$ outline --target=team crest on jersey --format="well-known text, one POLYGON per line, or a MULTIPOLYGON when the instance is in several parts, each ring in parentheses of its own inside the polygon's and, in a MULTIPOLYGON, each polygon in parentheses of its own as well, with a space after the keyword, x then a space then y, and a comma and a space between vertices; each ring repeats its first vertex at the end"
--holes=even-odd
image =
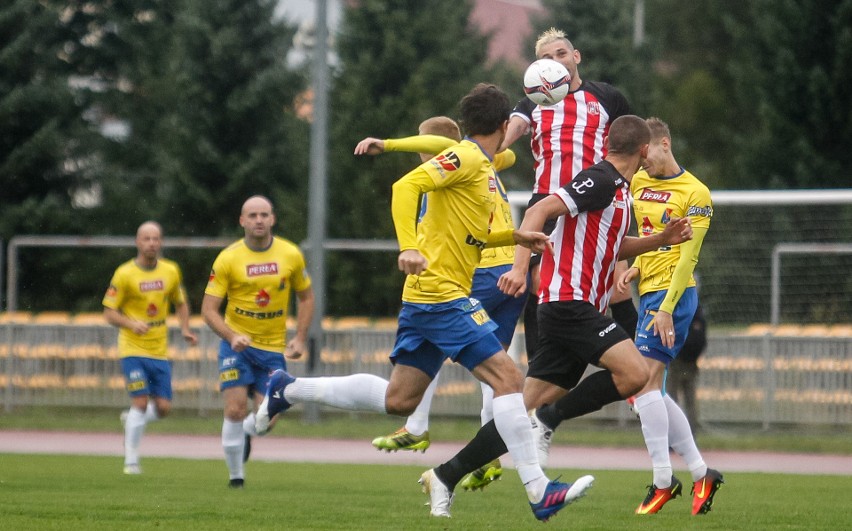
POLYGON ((443 177, 445 171, 456 171, 461 167, 460 158, 455 152, 448 152, 439 155, 430 160, 430 162, 439 172, 443 177))
POLYGON ((251 277, 267 275, 278 275, 278 267, 276 262, 270 262, 272 263, 256 264, 250 264, 246 266, 246 273, 248 277, 251 277))
POLYGON ((591 102, 587 102, 587 115, 597 116, 601 114, 600 103, 596 101, 591 102))
POLYGON ((488 183, 489 187, 489 192, 492 193, 497 193, 498 187, 497 189, 497 184, 496 179, 493 175, 489 175, 488 183))
POLYGON ((153 317, 157 315, 158 311, 158 310, 157 306, 153 303, 149 303, 146 309, 146 313, 149 317, 153 317))
POLYGON ((664 224, 668 224, 671 219, 672 209, 670 208, 666 208, 661 218, 661 223, 664 224))
POLYGON ((265 290, 261 289, 255 296, 255 303, 260 307, 265 307, 269 304, 270 300, 270 296, 265 290))
POLYGON ((694 216, 711 218, 713 215, 713 210, 712 206, 708 205, 704 207, 694 206, 690 206, 687 211, 687 216, 694 216))
POLYGON ((660 191, 656 191, 649 188, 645 188, 640 195, 639 200, 641 201, 645 201, 661 203, 667 203, 671 197, 671 192, 660 191))
POLYGON ((654 228, 653 224, 649 218, 649 217, 645 216, 642 221, 641 230, 643 236, 649 236, 653 234, 654 228))

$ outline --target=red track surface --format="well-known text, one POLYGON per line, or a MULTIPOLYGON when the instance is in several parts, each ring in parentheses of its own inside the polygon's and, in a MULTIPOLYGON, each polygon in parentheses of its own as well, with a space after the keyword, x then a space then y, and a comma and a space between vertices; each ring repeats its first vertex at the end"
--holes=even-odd
MULTIPOLYGON (((276 436, 265 438, 256 437, 253 441, 252 460, 265 461, 342 463, 434 466, 448 459, 461 447, 460 443, 433 442, 427 453, 399 452, 389 454, 375 450, 367 440, 298 439, 276 436)), ((707 451, 702 453, 708 465, 724 472, 754 472, 808 474, 852 475, 852 457, 836 455, 756 452, 707 451)), ((51 432, 31 431, 0 431, 0 453, 23 454, 54 454, 123 456, 123 435, 118 433, 51 432)), ((550 456, 549 468, 566 468, 584 470, 650 470, 650 460, 644 448, 598 448, 566 446, 553 446, 550 456)), ((219 436, 172 435, 146 434, 139 451, 142 457, 169 457, 195 459, 224 459, 219 436)), ((676 470, 686 469, 683 462, 675 455, 672 462, 676 470)))

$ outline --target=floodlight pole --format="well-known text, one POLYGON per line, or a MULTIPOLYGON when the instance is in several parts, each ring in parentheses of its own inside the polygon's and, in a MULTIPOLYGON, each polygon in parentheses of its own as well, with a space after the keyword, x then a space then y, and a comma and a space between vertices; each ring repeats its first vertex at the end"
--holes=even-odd
MULTIPOLYGON (((327 14, 327 0, 316 0, 316 39, 313 52, 312 81, 314 95, 313 104, 313 118, 311 130, 308 220, 308 238, 310 243, 308 266, 311 273, 315 300, 315 309, 309 332, 307 370, 309 377, 319 371, 320 355, 324 340, 322 322, 326 309, 326 285, 324 241, 326 237, 327 185, 328 81, 327 47, 328 41, 327 14)), ((319 407, 315 404, 305 404, 304 421, 315 422, 319 421, 319 407)))

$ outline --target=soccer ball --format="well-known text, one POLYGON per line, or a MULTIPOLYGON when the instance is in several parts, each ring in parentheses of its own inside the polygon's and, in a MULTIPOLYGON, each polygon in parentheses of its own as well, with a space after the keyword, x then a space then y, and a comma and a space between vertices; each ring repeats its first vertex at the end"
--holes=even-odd
POLYGON ((538 105, 547 106, 553 105, 563 100, 570 88, 570 74, 562 64, 552 59, 539 59, 529 65, 524 74, 524 90, 527 97, 538 105))

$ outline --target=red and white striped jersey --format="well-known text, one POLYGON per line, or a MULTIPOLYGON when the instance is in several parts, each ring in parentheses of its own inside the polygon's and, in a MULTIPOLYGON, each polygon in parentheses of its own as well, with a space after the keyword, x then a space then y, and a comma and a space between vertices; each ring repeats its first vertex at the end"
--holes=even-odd
POLYGON ((602 161, 605 155, 604 138, 608 133, 609 126, 616 118, 629 113, 629 106, 624 96, 610 84, 600 82, 584 81, 578 90, 570 93, 560 102, 551 106, 538 106, 526 97, 517 104, 512 114, 525 120, 529 126, 536 182, 532 193, 550 194, 566 184, 583 169, 602 161))
POLYGON ((550 237, 555 252, 553 256, 548 253, 542 255, 539 296, 539 303, 563 301, 587 301, 603 313, 607 309, 614 280, 614 270, 620 248, 630 224, 632 199, 629 190, 629 182, 606 160, 580 172, 572 181, 555 192, 568 208, 569 213, 558 218, 556 227, 550 237))

